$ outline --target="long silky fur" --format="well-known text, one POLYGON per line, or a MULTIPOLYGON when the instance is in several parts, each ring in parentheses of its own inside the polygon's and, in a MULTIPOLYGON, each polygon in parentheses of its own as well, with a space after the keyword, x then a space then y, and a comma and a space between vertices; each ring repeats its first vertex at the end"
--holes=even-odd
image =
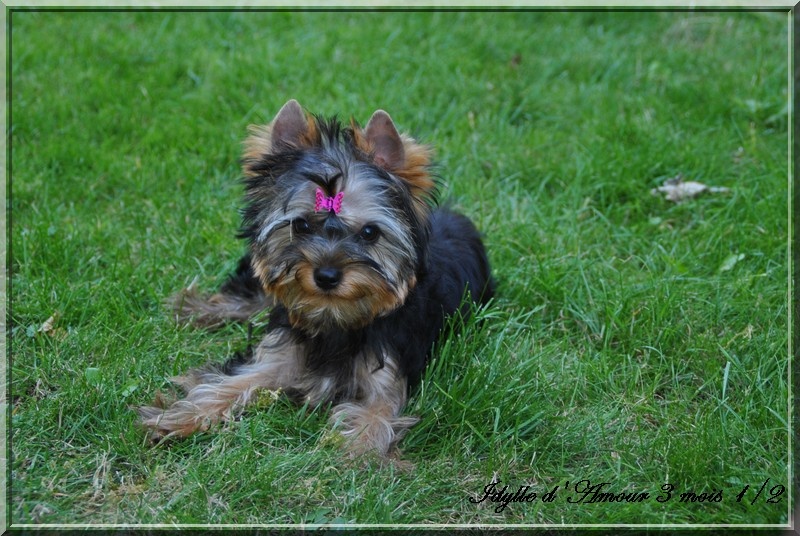
POLYGON ((153 404, 138 409, 144 424, 156 439, 182 437, 237 418, 261 390, 280 391, 312 406, 331 404, 330 424, 344 437, 347 453, 388 455, 417 418, 401 415, 410 389, 419 381, 448 315, 468 316, 471 307, 461 301, 465 293, 471 303, 486 304, 494 294, 494 284, 480 235, 468 219, 436 205, 436 182, 430 172, 432 150, 396 130, 387 113, 378 110, 365 128, 306 114, 295 101, 288 101, 270 125, 251 128, 242 159, 246 202, 239 236, 247 241, 247 252, 220 291, 206 298, 189 289, 172 300, 177 318, 212 327, 228 321, 246 321, 270 307, 266 336, 256 348, 223 364, 197 368, 173 380, 186 394, 175 402, 158 396, 153 404), (318 212, 314 199, 317 188, 329 197, 343 191, 341 212, 318 212), (319 267, 335 267, 340 276, 333 288, 319 288, 315 273, 319 267))

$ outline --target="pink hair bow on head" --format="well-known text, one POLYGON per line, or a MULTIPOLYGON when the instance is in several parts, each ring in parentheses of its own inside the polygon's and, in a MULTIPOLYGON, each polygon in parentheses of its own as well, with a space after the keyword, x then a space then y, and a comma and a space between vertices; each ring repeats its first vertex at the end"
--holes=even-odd
POLYGON ((337 214, 341 211, 343 196, 343 192, 340 192, 333 197, 327 197, 321 189, 317 187, 316 192, 316 196, 315 211, 317 212, 327 210, 337 214))

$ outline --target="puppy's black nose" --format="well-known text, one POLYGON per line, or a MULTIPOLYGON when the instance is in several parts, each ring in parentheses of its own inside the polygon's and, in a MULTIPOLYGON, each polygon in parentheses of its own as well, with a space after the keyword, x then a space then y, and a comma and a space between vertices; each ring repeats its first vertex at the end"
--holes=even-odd
POLYGON ((332 290, 339 284, 342 278, 342 272, 338 268, 330 267, 322 267, 314 269, 314 280, 318 287, 323 290, 332 290))

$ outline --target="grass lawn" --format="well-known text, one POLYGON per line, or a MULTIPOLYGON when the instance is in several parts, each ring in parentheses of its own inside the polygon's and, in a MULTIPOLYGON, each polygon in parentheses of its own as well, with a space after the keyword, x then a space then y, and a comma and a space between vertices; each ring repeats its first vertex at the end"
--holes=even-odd
POLYGON ((519 12, 13 12, 10 16, 11 145, 9 346, 10 512, 11 524, 786 524, 790 508, 788 348, 788 18, 785 12, 519 12), (386 108, 400 127, 436 147, 444 197, 482 229, 499 286, 497 299, 466 332, 444 342, 407 412, 423 418, 400 445, 413 470, 344 465, 326 425, 326 412, 266 400, 235 423, 166 447, 150 447, 132 409, 168 386, 167 378, 210 360, 219 361, 248 345, 248 327, 232 325, 213 333, 175 326, 162 301, 194 280, 207 291, 220 284, 244 248, 236 238, 241 191, 237 161, 247 124, 267 121, 289 97, 318 113, 366 120, 376 108, 386 108), (677 176, 730 190, 676 204, 650 193, 667 178, 677 176), (538 494, 532 502, 475 502, 492 481, 538 494), (590 502, 589 484, 603 492, 640 494, 640 502, 590 502))

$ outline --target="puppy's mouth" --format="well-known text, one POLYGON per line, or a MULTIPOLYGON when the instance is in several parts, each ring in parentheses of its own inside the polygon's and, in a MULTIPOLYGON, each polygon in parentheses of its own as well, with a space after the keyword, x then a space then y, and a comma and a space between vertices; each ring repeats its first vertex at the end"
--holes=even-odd
POLYGON ((336 270, 326 271, 313 268, 307 264, 296 269, 294 273, 280 280, 269 289, 287 309, 293 324, 311 332, 322 332, 334 329, 357 329, 366 326, 376 318, 396 309, 405 300, 406 292, 399 292, 373 270, 350 267, 340 273, 336 270))

